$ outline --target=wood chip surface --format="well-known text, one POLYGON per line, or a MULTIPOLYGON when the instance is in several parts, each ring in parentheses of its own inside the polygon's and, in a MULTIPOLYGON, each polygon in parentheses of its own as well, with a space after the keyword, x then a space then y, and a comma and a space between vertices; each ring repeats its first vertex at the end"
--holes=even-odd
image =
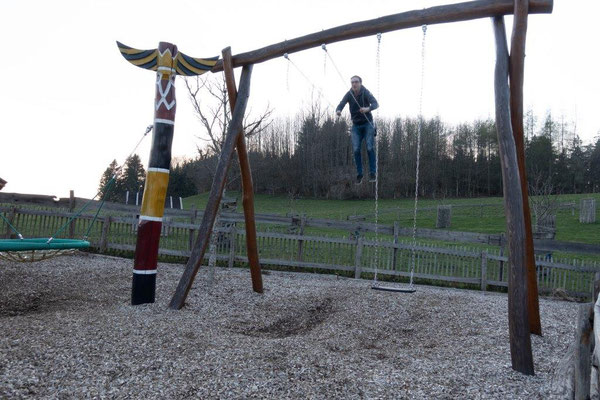
POLYGON ((388 293, 370 290, 370 281, 304 273, 264 272, 264 295, 252 293, 249 270, 218 268, 211 287, 205 267, 199 273, 184 310, 170 311, 167 306, 183 270, 182 265, 160 263, 155 304, 132 307, 129 303, 133 260, 82 254, 30 264, 0 263, 0 398, 17 398, 252 399, 548 399, 553 370, 573 340, 578 304, 551 299, 540 299, 544 337, 532 336, 536 376, 524 376, 511 369, 507 315, 507 298, 505 294, 419 286, 415 294, 388 293))

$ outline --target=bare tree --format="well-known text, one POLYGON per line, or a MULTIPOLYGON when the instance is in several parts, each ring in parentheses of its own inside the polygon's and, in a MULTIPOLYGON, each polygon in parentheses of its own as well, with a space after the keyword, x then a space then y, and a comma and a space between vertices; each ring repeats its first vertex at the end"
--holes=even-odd
MULTIPOLYGON (((204 75, 191 78, 186 78, 185 82, 189 98, 193 105, 196 116, 199 120, 207 137, 199 135, 197 137, 202 140, 208 142, 208 147, 210 152, 217 155, 220 154, 222 145, 231 120, 231 111, 229 107, 229 100, 224 75, 220 75, 219 78, 204 75)), ((246 137, 250 137, 259 134, 269 127, 272 121, 271 117, 273 110, 268 106, 263 112, 256 116, 251 116, 253 114, 251 110, 247 113, 244 122, 244 132, 246 137)))
POLYGON ((530 175, 529 194, 530 194, 531 206, 535 218, 534 235, 539 238, 546 238, 553 239, 556 231, 555 224, 556 211, 559 206, 559 199, 554 193, 554 186, 551 177, 545 177, 545 174, 539 171, 530 175))

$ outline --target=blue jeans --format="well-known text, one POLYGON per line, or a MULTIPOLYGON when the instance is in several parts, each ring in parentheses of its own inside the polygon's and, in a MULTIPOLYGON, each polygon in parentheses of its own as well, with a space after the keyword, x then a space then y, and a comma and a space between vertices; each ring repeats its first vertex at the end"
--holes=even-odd
POLYGON ((376 174, 376 159, 374 141, 375 143, 374 134, 374 129, 372 125, 368 123, 357 125, 359 124, 353 124, 352 129, 352 143, 354 158, 357 170, 357 175, 363 176, 363 172, 361 152, 361 145, 363 140, 365 140, 369 162, 369 170, 371 174, 376 174))

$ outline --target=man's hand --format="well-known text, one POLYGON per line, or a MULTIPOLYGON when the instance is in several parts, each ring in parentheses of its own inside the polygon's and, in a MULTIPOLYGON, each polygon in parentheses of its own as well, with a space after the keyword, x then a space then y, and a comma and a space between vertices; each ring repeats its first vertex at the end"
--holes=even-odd
POLYGON ((338 117, 342 116, 341 115, 341 111, 336 111, 337 118, 338 117))
POLYGON ((368 107, 361 107, 359 110, 360 112, 364 114, 369 112, 370 110, 370 108, 368 107))

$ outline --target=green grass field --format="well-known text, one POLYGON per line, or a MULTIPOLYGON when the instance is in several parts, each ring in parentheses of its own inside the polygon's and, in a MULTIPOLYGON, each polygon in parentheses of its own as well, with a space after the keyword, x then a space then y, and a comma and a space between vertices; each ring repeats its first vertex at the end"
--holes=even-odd
MULTIPOLYGON (((255 209, 257 213, 267 213, 284 215, 288 213, 304 213, 309 217, 344 220, 353 215, 367 215, 366 221, 374 222, 375 200, 349 200, 293 199, 283 196, 258 195, 255 196, 255 209)), ((460 206, 486 204, 493 204, 493 206, 454 207, 452 211, 452 223, 451 230, 498 234, 506 231, 503 200, 499 197, 483 198, 451 199, 439 200, 423 199, 419 201, 419 208, 434 208, 438 205, 455 205, 460 206)), ((571 208, 557 210, 556 223, 556 240, 596 244, 600 243, 600 215, 597 215, 597 222, 593 224, 580 224, 577 207, 573 216, 571 208)), ((400 225, 406 227, 412 226, 413 199, 385 199, 379 201, 379 223, 390 224, 398 220, 400 225)), ((419 211, 416 225, 421 228, 435 228, 436 218, 436 209, 419 211)), ((600 206, 600 194, 584 194, 582 195, 560 195, 557 200, 561 203, 574 202, 578 208, 581 198, 594 198, 600 206)), ((184 207, 187 209, 194 205, 199 209, 204 209, 208 197, 206 193, 184 199, 184 207)), ((227 192, 227 197, 236 197, 238 201, 238 211, 241 211, 241 195, 236 192, 227 192)))

